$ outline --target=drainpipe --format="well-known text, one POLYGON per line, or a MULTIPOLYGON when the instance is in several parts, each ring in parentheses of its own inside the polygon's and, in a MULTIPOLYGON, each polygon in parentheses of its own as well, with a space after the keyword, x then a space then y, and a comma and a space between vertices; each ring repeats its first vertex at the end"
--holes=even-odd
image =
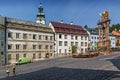
POLYGON ((6 32, 7 34, 7 30, 6 21, 6 16, 4 19, 5 33, 4 35, 5 35, 4 39, 5 37, 5 44, 4 48, 5 52, 5 64, 9 63, 8 62, 7 57, 7 38, 6 40, 7 37, 6 32))

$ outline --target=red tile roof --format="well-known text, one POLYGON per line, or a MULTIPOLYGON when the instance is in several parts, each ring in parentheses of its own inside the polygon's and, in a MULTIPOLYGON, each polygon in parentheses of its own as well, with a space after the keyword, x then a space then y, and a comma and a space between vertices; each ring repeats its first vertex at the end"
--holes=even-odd
POLYGON ((120 36, 120 33, 116 31, 112 31, 112 34, 115 36, 120 36))
POLYGON ((70 34, 83 35, 88 35, 86 30, 83 30, 85 29, 81 26, 68 24, 57 22, 51 22, 51 24, 52 24, 54 28, 56 33, 65 33, 70 34))

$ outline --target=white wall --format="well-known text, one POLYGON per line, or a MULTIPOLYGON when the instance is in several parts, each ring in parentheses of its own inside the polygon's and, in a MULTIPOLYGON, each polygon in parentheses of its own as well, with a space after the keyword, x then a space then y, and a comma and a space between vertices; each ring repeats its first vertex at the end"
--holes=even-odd
POLYGON ((61 40, 59 37, 60 33, 56 33, 56 43, 55 47, 56 53, 60 54, 59 50, 61 49, 61 53, 65 53, 65 48, 67 51, 67 53, 70 53, 69 49, 70 51, 71 49, 71 42, 73 42, 75 46, 75 42, 78 42, 77 53, 81 53, 81 48, 83 48, 83 53, 85 53, 85 49, 89 46, 87 46, 85 46, 85 42, 87 42, 87 45, 88 45, 88 38, 87 36, 87 40, 85 40, 85 36, 83 36, 83 40, 81 40, 81 35, 73 35, 74 37, 73 41, 71 38, 71 36, 72 34, 61 34, 62 36, 61 40), (68 42, 68 46, 64 46, 64 41, 67 41, 68 42), (62 41, 62 46, 59 46, 59 41, 62 41), (64 36, 67 35, 67 39, 64 39, 64 36), (77 38, 79 39, 75 40, 75 36, 79 37, 77 38), (82 42, 84 43, 82 47, 81 45, 81 41, 82 42))
MULTIPOLYGON (((32 47, 33 43, 35 45, 44 45, 42 44, 46 45, 44 44, 50 45, 54 45, 54 34, 52 33, 48 33, 38 32, 25 30, 13 29, 9 29, 11 28, 7 29, 7 35, 6 33, 7 37, 6 40, 7 38, 7 45, 10 44, 14 45, 14 47, 17 43, 18 44, 24 45, 22 44, 31 45, 32 47), (31 38, 27 38, 25 41, 23 38, 23 33, 27 34, 27 35, 31 34, 31 35, 35 34, 37 37, 37 39, 32 39, 32 35, 31 38), (46 36, 48 36, 50 38, 51 35, 53 38, 53 40, 48 39, 50 40, 40 39, 39 40, 39 35, 46 36), (12 34, 13 38, 8 38, 8 32, 12 32, 12 34), (16 33, 20 33, 20 38, 16 39, 16 33)), ((8 51, 8 46, 6 48, 8 51)), ((15 47, 12 48, 15 49, 15 47)))

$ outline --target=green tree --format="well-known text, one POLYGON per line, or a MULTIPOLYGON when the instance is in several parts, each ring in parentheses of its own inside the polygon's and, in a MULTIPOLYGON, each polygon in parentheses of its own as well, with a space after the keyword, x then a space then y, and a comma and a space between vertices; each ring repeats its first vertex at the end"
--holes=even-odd
POLYGON ((120 43, 118 42, 116 42, 116 46, 120 46, 120 43))
POLYGON ((120 24, 113 24, 110 28, 110 33, 114 30, 116 29, 117 31, 120 30, 120 24))
POLYGON ((72 46, 72 54, 76 53, 77 51, 77 47, 73 45, 72 46))

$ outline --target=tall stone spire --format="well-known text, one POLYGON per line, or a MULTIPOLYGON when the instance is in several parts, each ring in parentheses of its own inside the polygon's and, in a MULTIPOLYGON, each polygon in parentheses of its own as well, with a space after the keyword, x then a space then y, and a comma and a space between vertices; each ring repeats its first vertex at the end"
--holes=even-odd
POLYGON ((43 7, 41 3, 40 4, 38 10, 36 23, 46 24, 45 23, 45 15, 43 11, 43 7))

